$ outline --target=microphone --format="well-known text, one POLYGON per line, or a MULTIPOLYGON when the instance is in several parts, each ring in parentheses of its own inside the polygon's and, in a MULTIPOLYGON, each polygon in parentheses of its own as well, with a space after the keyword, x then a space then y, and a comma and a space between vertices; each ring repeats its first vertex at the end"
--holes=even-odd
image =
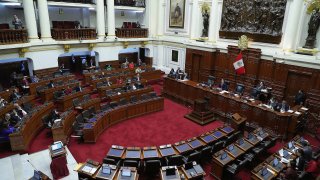
POLYGON ((35 167, 28 159, 27 161, 33 168, 35 170, 38 172, 39 172, 39 170, 35 168, 35 167))

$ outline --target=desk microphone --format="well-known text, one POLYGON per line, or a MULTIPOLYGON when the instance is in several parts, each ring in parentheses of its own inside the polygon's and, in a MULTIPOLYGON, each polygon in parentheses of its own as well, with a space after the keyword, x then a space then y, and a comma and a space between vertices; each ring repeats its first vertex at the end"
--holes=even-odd
POLYGON ((35 167, 28 159, 27 162, 31 165, 35 172, 34 173, 33 177, 30 179, 34 179, 35 178, 37 180, 41 180, 42 178, 40 174, 40 171, 37 169, 35 167))
POLYGON ((35 170, 39 172, 39 170, 35 168, 35 167, 28 159, 27 161, 33 168, 35 170))

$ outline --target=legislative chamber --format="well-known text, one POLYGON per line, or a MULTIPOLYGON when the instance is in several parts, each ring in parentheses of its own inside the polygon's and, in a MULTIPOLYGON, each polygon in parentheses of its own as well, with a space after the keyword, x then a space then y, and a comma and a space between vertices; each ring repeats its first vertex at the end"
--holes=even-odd
POLYGON ((229 180, 320 180, 320 39, 319 35, 320 19, 320 0, 266 0, 155 0, 0 0, 0 156, 1 180, 46 180, 50 179, 73 180, 229 180))

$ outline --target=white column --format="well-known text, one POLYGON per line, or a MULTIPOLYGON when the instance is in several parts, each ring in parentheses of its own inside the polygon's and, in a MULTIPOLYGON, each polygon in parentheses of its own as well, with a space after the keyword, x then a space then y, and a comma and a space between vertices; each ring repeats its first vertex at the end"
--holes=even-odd
MULTIPOLYGON (((96 16, 97 24, 96 22, 97 29, 97 33, 98 39, 104 38, 105 36, 105 17, 104 10, 105 12, 104 5, 104 0, 97 0, 96 3, 96 16)), ((108 2, 111 0, 107 0, 108 2)))
POLYGON ((38 0, 38 7, 40 23, 41 37, 42 40, 52 40, 51 35, 50 20, 49 16, 47 0, 38 0))
POLYGON ((164 4, 163 0, 158 0, 158 15, 157 30, 157 36, 162 36, 163 34, 165 23, 164 24, 164 20, 165 12, 164 14, 165 6, 165 2, 164 4))
POLYGON ((108 38, 112 38, 115 37, 115 13, 114 4, 114 0, 107 0, 107 9, 108 17, 107 15, 108 21, 108 38))
POLYGON ((28 37, 30 41, 31 42, 39 39, 38 35, 37 28, 36 20, 34 7, 33 0, 23 0, 24 15, 25 19, 26 27, 27 27, 28 37))
POLYGON ((199 26, 200 23, 199 22, 200 15, 199 10, 199 1, 197 0, 193 0, 192 11, 191 27, 190 38, 191 39, 193 40, 199 38, 197 34, 198 30, 200 29, 199 26))
POLYGON ((303 2, 305 1, 299 0, 291 0, 290 8, 287 8, 289 11, 287 18, 287 22, 284 33, 282 48, 287 51, 290 51, 295 49, 297 47, 295 47, 298 35, 297 33, 298 31, 299 22, 303 7, 303 2))
POLYGON ((210 13, 209 28, 208 39, 209 37, 209 42, 214 42, 214 44, 217 40, 217 31, 219 23, 218 18, 219 17, 218 12, 218 0, 212 0, 212 3, 210 13))

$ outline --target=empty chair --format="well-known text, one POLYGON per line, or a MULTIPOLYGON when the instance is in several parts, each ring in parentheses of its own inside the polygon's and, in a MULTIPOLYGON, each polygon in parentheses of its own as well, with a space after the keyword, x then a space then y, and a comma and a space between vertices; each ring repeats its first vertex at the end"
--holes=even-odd
POLYGON ((97 88, 103 86, 103 82, 98 82, 96 85, 97 88))
POLYGON ((172 156, 166 157, 166 160, 167 166, 182 166, 184 164, 183 157, 184 156, 178 155, 174 155, 172 156))
POLYGON ((106 90, 106 95, 109 96, 113 95, 113 90, 106 90))
POLYGON ((140 161, 138 160, 124 160, 123 162, 123 166, 128 167, 136 167, 138 170, 140 167, 140 161))
POLYGON ((93 116, 97 115, 96 114, 95 107, 90 107, 88 110, 90 115, 93 116))
POLYGON ((89 111, 88 110, 84 110, 82 113, 83 118, 86 122, 87 121, 93 116, 91 116, 89 111))
POLYGON ((137 102, 137 97, 135 96, 131 96, 130 98, 130 102, 133 103, 137 102))
POLYGON ((156 175, 160 172, 159 170, 161 166, 161 164, 160 160, 146 160, 144 163, 145 171, 144 171, 147 175, 151 176, 155 176, 156 175))
POLYGON ((215 153, 221 150, 224 146, 224 141, 220 141, 216 143, 215 143, 212 149, 212 153, 215 153))
POLYGON ((193 162, 194 161, 198 163, 200 163, 201 159, 201 152, 196 151, 192 153, 188 156, 184 158, 183 159, 185 163, 189 162, 193 162))
POLYGON ((243 84, 241 84, 237 83, 235 90, 235 93, 242 95, 244 91, 245 87, 243 84))
POLYGON ((101 106, 101 111, 106 111, 111 109, 110 104, 107 103, 101 106))
POLYGON ((207 147, 203 147, 201 150, 201 163, 207 162, 211 160, 211 155, 212 147, 210 146, 205 146, 207 147))
POLYGON ((215 77, 210 75, 208 76, 208 80, 206 84, 211 87, 212 86, 214 85, 215 77))
POLYGON ((150 98, 156 98, 157 96, 156 92, 150 92, 149 94, 150 98))
POLYGON ((72 100, 74 108, 77 109, 82 109, 80 101, 78 98, 76 98, 72 100))
POLYGON ((88 94, 83 96, 83 101, 87 102, 88 101, 90 100, 90 95, 88 94))
POLYGON ((118 167, 120 166, 120 161, 118 161, 114 159, 106 157, 103 159, 103 163, 111 165, 114 165, 118 167))
POLYGON ((243 135, 241 131, 238 131, 234 133, 234 138, 237 139, 241 138, 243 135))
POLYGON ((119 102, 119 105, 126 105, 128 103, 126 98, 121 98, 119 102))
POLYGON ((118 103, 115 101, 111 102, 110 103, 110 107, 114 109, 115 108, 118 106, 118 103))
POLYGON ((141 100, 147 100, 148 99, 148 95, 146 94, 142 94, 141 96, 141 100))

